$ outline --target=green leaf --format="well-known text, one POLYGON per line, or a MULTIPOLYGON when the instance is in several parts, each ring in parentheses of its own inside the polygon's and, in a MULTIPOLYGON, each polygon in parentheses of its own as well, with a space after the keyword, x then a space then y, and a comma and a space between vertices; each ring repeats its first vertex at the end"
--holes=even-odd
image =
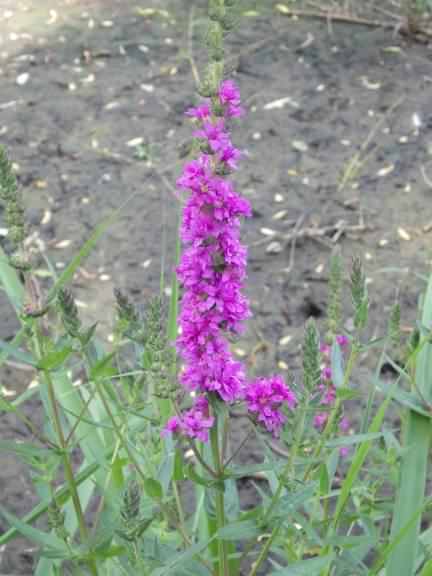
POLYGON ((17 271, 9 264, 8 258, 2 249, 0 247, 0 281, 4 288, 8 298, 18 315, 22 308, 25 291, 22 283, 19 278, 17 271))
POLYGON ((354 399, 359 397, 362 394, 357 390, 345 387, 341 387, 336 389, 336 394, 337 398, 343 401, 354 399))
POLYGON ((432 576, 432 559, 428 561, 427 561, 420 575, 421 576, 432 576))
POLYGON ((61 557, 66 557, 69 553, 68 549, 65 543, 54 535, 52 534, 46 533, 34 528, 8 512, 2 507, 0 507, 0 513, 8 522, 12 526, 22 535, 43 547, 46 547, 56 551, 61 557))
MULTIPOLYGON (((399 540, 397 544, 391 551, 386 567, 386 576, 392 576, 397 573, 412 576, 415 572, 419 546, 419 538, 427 476, 432 424, 430 414, 422 415, 417 409, 409 408, 405 431, 399 485, 392 521, 391 534, 392 540, 399 540), (413 511, 420 511, 417 517, 413 517, 413 511)), ((427 340, 421 346, 415 360, 415 387, 421 397, 425 399, 426 403, 431 403, 432 397, 432 344, 427 340)), ((421 325, 430 331, 432 325, 432 276, 431 274, 422 306, 421 325)))
POLYGON ((205 550, 214 539, 217 536, 215 535, 210 538, 204 541, 200 542, 188 547, 184 552, 181 552, 172 556, 165 565, 161 568, 156 569, 152 574, 152 576, 168 576, 169 574, 173 574, 173 570, 181 569, 182 565, 183 565, 189 561, 195 556, 205 550))
POLYGON ((155 500, 161 500, 163 495, 162 487, 160 483, 156 480, 151 478, 147 478, 144 482, 144 489, 147 495, 151 498, 155 500))
POLYGON ((213 487, 217 487, 217 484, 214 478, 210 478, 204 477, 198 474, 193 463, 189 462, 184 468, 187 477, 195 483, 209 488, 213 487))
POLYGON ((95 333, 97 326, 98 323, 96 322, 83 332, 79 337, 82 347, 86 347, 92 339, 95 333))
POLYGON ((378 439, 383 437, 385 433, 377 432, 378 433, 373 433, 357 434, 338 437, 331 440, 326 443, 326 447, 331 448, 352 445, 361 443, 367 441, 378 439))
POLYGON ((272 518, 276 518, 285 519, 291 514, 303 505, 314 496, 317 488, 317 482, 313 482, 306 485, 300 490, 287 494, 280 499, 277 509, 272 513, 272 518))
POLYGON ((218 531, 218 537, 223 540, 229 540, 227 541, 237 540, 241 540, 253 538, 259 535, 260 531, 256 523, 252 520, 246 520, 242 521, 236 522, 226 525, 218 531))
POLYGON ((176 450, 175 455, 174 463, 173 478, 174 481, 183 481, 185 478, 183 467, 183 456, 180 450, 176 450))
POLYGON ((319 471, 319 476, 320 494, 323 495, 327 494, 329 490, 330 484, 329 480, 329 476, 326 463, 323 462, 320 466, 319 471))
POLYGON ((309 559, 294 563, 283 569, 272 572, 270 576, 319 576, 322 570, 328 567, 330 563, 333 559, 335 555, 328 555, 326 556, 309 559))
POLYGON ((31 443, 14 440, 0 440, 0 452, 10 452, 27 459, 32 458, 41 458, 39 459, 47 458, 50 452, 46 449, 31 443))
POLYGON ((343 359, 340 347, 335 338, 331 350, 331 373, 333 382, 336 388, 342 388, 345 380, 344 376, 343 359))
POLYGON ((0 412, 16 412, 17 409, 16 408, 12 403, 7 401, 4 397, 0 396, 0 412))
MULTIPOLYGON (((422 416, 431 418, 432 414, 416 393, 411 393, 403 389, 398 387, 393 392, 393 396, 396 401, 403 406, 413 411, 422 416)), ((387 392, 391 387, 379 380, 376 380, 376 384, 378 388, 385 392, 387 392)))
POLYGON ((256 474, 261 472, 273 470, 274 466, 270 463, 263 463, 259 464, 246 466, 233 466, 232 468, 225 470, 224 475, 225 478, 241 479, 243 478, 252 477, 256 474))
POLYGON ((37 365, 38 369, 49 371, 54 370, 58 368, 64 364, 66 360, 73 351, 73 347, 67 346, 59 350, 55 350, 49 353, 40 359, 37 365))
MULTIPOLYGON (((340 517, 351 494, 352 488, 358 476, 372 444, 372 440, 368 440, 361 443, 356 452, 352 460, 351 464, 343 482, 337 502, 335 511, 333 515, 333 529, 335 529, 339 521, 340 517)), ((388 406, 393 396, 394 391, 398 385, 399 378, 388 391, 387 396, 380 406, 368 429, 368 433, 378 433, 381 427, 388 406)))
POLYGON ((12 344, 2 341, 0 341, 0 349, 8 355, 6 356, 11 356, 23 364, 35 367, 37 366, 37 363, 31 354, 23 351, 12 344))
POLYGON ((106 378, 110 378, 116 374, 116 371, 112 365, 112 361, 115 356, 115 352, 113 352, 103 357, 94 364, 92 365, 89 376, 89 380, 93 380, 106 378))

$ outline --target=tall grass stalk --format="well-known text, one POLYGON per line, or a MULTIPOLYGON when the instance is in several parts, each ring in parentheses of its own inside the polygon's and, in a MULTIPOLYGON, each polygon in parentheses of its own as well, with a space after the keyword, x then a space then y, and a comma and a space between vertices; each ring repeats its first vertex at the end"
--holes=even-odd
MULTIPOLYGON (((404 425, 404 449, 401 462, 399 487, 393 515, 391 534, 392 539, 397 538, 399 533, 411 522, 413 511, 422 508, 423 504, 426 484, 429 452, 432 428, 430 418, 409 408, 406 413, 404 425)), ((430 340, 430 331, 432 327, 432 276, 430 277, 422 307, 421 322, 421 329, 427 333, 419 345, 420 350, 416 355, 412 386, 413 392, 418 394, 421 403, 426 402, 430 403, 432 399, 432 344, 430 340)), ((386 576, 393 576, 397 573, 411 576, 415 573, 417 556, 419 548, 419 538, 421 519, 421 514, 407 531, 399 544, 392 552, 386 565, 386 576)))

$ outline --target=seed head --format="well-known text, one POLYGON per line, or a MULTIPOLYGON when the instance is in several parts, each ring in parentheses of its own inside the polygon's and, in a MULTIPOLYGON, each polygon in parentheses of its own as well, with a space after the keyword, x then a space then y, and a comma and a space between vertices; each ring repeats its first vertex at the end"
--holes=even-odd
POLYGON ((80 333, 81 325, 76 304, 72 294, 69 290, 62 288, 58 291, 57 298, 63 325, 66 331, 71 337, 75 338, 79 337, 80 333))
POLYGON ((321 377, 320 356, 319 335, 314 320, 310 319, 306 325, 303 349, 303 373, 304 388, 310 392, 314 390, 318 384, 321 377))

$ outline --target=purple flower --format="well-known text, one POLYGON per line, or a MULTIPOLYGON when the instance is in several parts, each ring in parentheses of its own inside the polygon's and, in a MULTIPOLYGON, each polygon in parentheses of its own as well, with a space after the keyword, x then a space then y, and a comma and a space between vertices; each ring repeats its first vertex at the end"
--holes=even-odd
POLYGON ((170 418, 162 433, 180 433, 204 442, 208 440, 208 431, 215 419, 209 415, 207 394, 217 395, 222 401, 230 403, 246 398, 249 408, 270 431, 277 436, 286 418, 282 411, 284 404, 293 410, 296 403, 295 396, 279 376, 260 380, 247 385, 244 366, 232 357, 227 334, 239 334, 243 328, 243 323, 250 315, 249 303, 242 292, 246 274, 247 249, 240 242, 240 219, 251 215, 250 203, 237 193, 232 182, 223 177, 227 169, 234 170, 242 154, 231 142, 226 119, 243 114, 239 91, 234 82, 227 80, 220 84, 216 107, 223 106, 223 118, 208 100, 185 113, 198 121, 199 127, 193 134, 196 139, 204 140, 206 153, 201 153, 197 159, 187 162, 176 186, 189 192, 184 207, 180 234, 184 247, 176 273, 183 291, 180 305, 179 322, 181 330, 176 342, 177 351, 183 363, 180 380, 185 389, 201 394, 193 407, 181 415, 170 418))
POLYGON ((169 419, 162 432, 162 435, 165 436, 171 433, 177 433, 189 436, 191 439, 195 438, 203 442, 208 442, 208 431, 213 425, 215 418, 209 415, 209 410, 207 398, 202 397, 198 397, 195 402, 192 408, 187 411, 181 416, 175 416, 169 419))
POLYGON ((203 442, 208 442, 208 430, 214 425, 214 417, 209 415, 208 400, 204 397, 198 397, 195 402, 194 406, 182 416, 181 426, 184 433, 191 438, 195 438, 203 442))
POLYGON ((210 157, 207 155, 201 154, 197 160, 193 160, 187 163, 184 167, 182 176, 176 182, 178 188, 183 189, 200 190, 206 185, 207 179, 211 176, 210 165, 210 157))
POLYGON ((342 446, 339 451, 340 455, 342 458, 346 458, 349 454, 349 447, 347 446, 342 446))
POLYGON ((208 102, 204 102, 196 107, 192 107, 190 108, 186 111, 186 115, 190 117, 196 118, 200 120, 204 120, 210 118, 211 114, 211 108, 209 103, 208 102))
POLYGON ((323 392, 322 398, 321 399, 320 404, 325 405, 330 405, 334 404, 336 397, 336 390, 334 386, 328 385, 319 385, 319 390, 323 392))
POLYGON ((326 381, 330 381, 332 378, 331 366, 324 366, 322 369, 321 374, 321 378, 326 381))
POLYGON ((167 422, 161 433, 162 436, 164 437, 170 434, 181 432, 181 421, 179 417, 177 416, 172 416, 167 422))
POLYGON ((317 413, 314 417, 314 426, 319 429, 323 428, 325 425, 328 419, 328 414, 327 412, 323 412, 321 413, 317 413))
POLYGON ((209 120, 204 120, 202 124, 202 129, 198 130, 193 133, 193 136, 197 138, 207 140, 209 147, 213 152, 217 152, 223 149, 230 144, 229 136, 225 129, 224 119, 220 119, 216 123, 209 120))
POLYGON ((321 344, 319 349, 321 354, 323 355, 325 359, 329 359, 331 354, 331 346, 328 344, 321 344))
POLYGON ((280 376, 274 376, 269 378, 261 378, 248 384, 245 395, 248 410, 256 414, 258 422, 262 423, 268 431, 272 432, 274 437, 278 437, 281 429, 286 420, 286 416, 282 411, 283 405, 293 410, 297 403, 296 397, 280 376))
POLYGON ((219 154, 219 160, 225 164, 231 169, 233 170, 237 169, 237 161, 242 155, 240 151, 236 148, 230 144, 228 144, 224 147, 223 147, 219 154))
POLYGON ((346 434, 349 431, 350 427, 350 423, 349 419, 345 416, 343 417, 342 417, 339 423, 339 428, 341 431, 342 432, 346 434))
POLYGON ((349 344, 349 340, 347 336, 343 335, 337 335, 336 338, 336 340, 338 344, 342 349, 347 347, 349 344))
POLYGON ((219 88, 218 94, 221 105, 225 107, 225 112, 228 117, 236 117, 240 116, 244 114, 244 110, 240 103, 240 93, 238 88, 235 83, 231 80, 227 80, 222 82, 219 88))

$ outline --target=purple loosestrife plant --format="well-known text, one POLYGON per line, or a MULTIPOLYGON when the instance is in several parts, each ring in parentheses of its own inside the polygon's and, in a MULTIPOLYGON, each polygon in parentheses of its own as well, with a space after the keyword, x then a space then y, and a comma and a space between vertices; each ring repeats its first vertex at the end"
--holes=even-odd
POLYGON ((204 442, 208 441, 208 430, 215 421, 210 414, 206 395, 213 394, 221 401, 231 403, 246 399, 249 410, 276 437, 286 419, 282 411, 284 405, 292 409, 296 402, 295 396, 279 376, 247 383, 244 366, 232 357, 227 334, 240 334, 243 322, 250 316, 249 304, 242 291, 246 275, 247 248, 240 243, 240 219, 251 215, 250 203, 237 193, 233 184, 227 177, 236 167, 242 153, 232 144, 228 124, 231 118, 244 115, 239 91, 234 81, 226 80, 221 82, 214 97, 185 113, 200 125, 193 134, 200 144, 200 156, 185 165, 177 184, 178 188, 189 192, 183 212, 181 239, 185 246, 177 272, 183 291, 179 316, 180 334, 177 340, 177 349, 184 365, 179 379, 186 390, 199 394, 192 409, 170 419, 164 431, 184 434, 204 442))

